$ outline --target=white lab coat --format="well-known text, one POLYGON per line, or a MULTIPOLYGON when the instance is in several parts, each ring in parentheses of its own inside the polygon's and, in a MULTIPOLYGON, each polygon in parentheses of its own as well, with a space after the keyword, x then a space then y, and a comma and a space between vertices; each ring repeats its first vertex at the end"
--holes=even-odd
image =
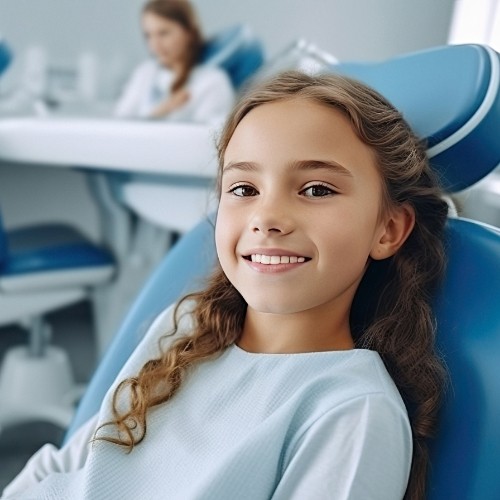
MULTIPOLYGON (((223 70, 213 66, 201 65, 194 68, 190 73, 186 86, 189 96, 188 101, 182 106, 164 117, 165 121, 182 122, 202 123, 212 125, 218 125, 222 123, 233 106, 235 93, 229 78, 223 70)), ((153 60, 148 60, 137 67, 126 86, 115 108, 115 116, 119 118, 148 118, 155 107, 162 101, 168 98, 174 75, 172 71, 161 66, 153 60)))

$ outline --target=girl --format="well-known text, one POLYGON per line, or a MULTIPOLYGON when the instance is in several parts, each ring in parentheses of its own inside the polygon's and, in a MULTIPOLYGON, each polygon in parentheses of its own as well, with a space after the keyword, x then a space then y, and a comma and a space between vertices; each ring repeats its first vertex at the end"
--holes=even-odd
POLYGON ((234 92, 227 75, 221 70, 215 67, 197 65, 202 47, 203 41, 194 10, 187 0, 149 0, 142 9, 142 27, 149 50, 155 59, 143 63, 136 69, 115 109, 115 116, 122 118, 151 118, 204 123, 217 123, 225 119, 233 104, 234 92))
POLYGON ((160 316, 123 370, 103 404, 100 414, 87 423, 60 452, 45 446, 6 491, 6 498, 128 498, 290 500, 331 499, 376 500, 424 499, 428 441, 434 429, 444 372, 434 351, 433 318, 429 302, 443 272, 444 255, 441 237, 448 210, 428 165, 423 148, 399 113, 382 97, 358 82, 332 75, 313 77, 294 72, 281 75, 244 96, 230 117, 220 139, 219 204, 215 235, 219 264, 205 291, 191 295, 160 316))

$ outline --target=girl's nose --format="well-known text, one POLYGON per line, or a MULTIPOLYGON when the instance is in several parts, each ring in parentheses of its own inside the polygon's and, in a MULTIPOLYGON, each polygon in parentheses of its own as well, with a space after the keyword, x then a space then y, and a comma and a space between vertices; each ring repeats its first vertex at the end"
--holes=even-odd
POLYGON ((254 212, 250 221, 251 230, 255 233, 259 233, 266 234, 270 233, 283 234, 287 234, 293 231, 294 226, 293 219, 293 215, 291 211, 291 207, 287 207, 284 203, 278 201, 271 203, 262 203, 254 212))

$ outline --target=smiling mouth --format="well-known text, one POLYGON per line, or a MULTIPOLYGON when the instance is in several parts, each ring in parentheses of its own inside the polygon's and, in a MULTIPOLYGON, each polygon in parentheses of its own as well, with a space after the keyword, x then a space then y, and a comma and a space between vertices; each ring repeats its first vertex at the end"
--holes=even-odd
POLYGON ((290 264, 301 263, 308 262, 311 258, 300 256, 282 256, 276 255, 254 254, 249 255, 243 257, 245 259, 252 262, 267 265, 290 264))

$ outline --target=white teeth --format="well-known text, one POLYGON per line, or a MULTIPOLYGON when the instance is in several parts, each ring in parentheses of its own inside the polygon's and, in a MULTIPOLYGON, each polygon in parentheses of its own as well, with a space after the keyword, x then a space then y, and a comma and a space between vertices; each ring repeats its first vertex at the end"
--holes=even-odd
POLYGON ((275 255, 271 256, 262 254, 251 254, 251 261, 257 263, 268 265, 273 265, 287 263, 301 263, 305 262, 305 257, 289 256, 277 256, 275 255))

